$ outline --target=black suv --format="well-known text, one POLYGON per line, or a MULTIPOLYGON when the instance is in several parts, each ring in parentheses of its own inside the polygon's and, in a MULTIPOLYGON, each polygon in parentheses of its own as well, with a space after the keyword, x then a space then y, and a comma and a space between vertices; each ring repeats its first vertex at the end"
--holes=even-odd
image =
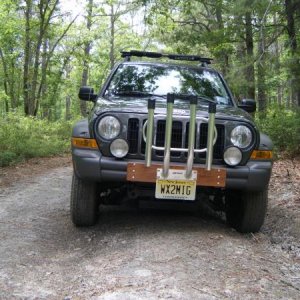
POLYGON ((246 99, 237 104, 223 78, 217 71, 209 67, 211 60, 200 56, 165 54, 152 52, 131 51, 122 53, 124 61, 115 66, 99 94, 95 94, 91 87, 80 87, 79 99, 94 102, 93 108, 87 119, 78 122, 73 128, 72 141, 72 153, 74 169, 71 196, 71 214, 73 223, 78 226, 94 225, 97 220, 99 205, 118 203, 122 198, 131 199, 157 199, 154 201, 208 201, 216 209, 225 211, 228 223, 240 232, 257 232, 263 224, 267 206, 268 187, 272 166, 272 143, 269 137, 259 132, 249 113, 254 112, 256 108, 255 101, 246 99), (132 57, 148 57, 148 61, 131 61, 132 57), (168 60, 189 61, 184 64, 164 62, 168 60))

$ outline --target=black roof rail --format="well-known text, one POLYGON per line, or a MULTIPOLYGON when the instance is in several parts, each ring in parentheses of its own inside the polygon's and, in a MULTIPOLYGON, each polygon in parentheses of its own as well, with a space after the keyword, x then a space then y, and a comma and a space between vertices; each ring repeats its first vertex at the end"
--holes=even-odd
POLYGON ((156 52, 152 52, 133 50, 129 50, 131 51, 121 51, 121 56, 127 60, 128 62, 132 56, 139 57, 160 58, 166 58, 174 60, 196 61, 198 61, 205 64, 210 64, 213 59, 209 58, 207 58, 195 55, 191 55, 173 54, 165 54, 156 52))

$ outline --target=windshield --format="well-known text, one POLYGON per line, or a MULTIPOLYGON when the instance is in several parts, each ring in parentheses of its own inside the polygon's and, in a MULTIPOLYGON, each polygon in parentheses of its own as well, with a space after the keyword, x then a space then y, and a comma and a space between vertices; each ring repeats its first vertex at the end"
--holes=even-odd
POLYGON ((120 96, 128 96, 132 97, 137 96, 142 96, 142 94, 152 94, 165 96, 167 93, 186 94, 197 95, 215 100, 220 105, 231 105, 230 98, 224 85, 217 73, 208 70, 200 69, 195 69, 182 66, 163 66, 140 64, 123 64, 118 68, 105 92, 104 97, 108 98, 120 96))

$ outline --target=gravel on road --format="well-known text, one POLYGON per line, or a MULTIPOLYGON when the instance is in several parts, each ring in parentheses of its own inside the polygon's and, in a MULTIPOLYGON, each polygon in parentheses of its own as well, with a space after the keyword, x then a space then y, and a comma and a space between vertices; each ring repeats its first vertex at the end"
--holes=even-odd
POLYGON ((40 174, 25 178, 0 190, 0 299, 300 299, 300 217, 296 182, 286 183, 279 187, 271 184, 269 209, 266 222, 261 232, 257 234, 241 234, 228 227, 222 217, 208 212, 194 205, 168 205, 163 207, 156 203, 142 203, 139 209, 126 206, 100 207, 100 219, 96 226, 88 228, 77 228, 72 225, 69 213, 69 201, 72 170, 70 165, 45 171, 40 174), (286 205, 287 199, 293 199, 293 205, 286 205))

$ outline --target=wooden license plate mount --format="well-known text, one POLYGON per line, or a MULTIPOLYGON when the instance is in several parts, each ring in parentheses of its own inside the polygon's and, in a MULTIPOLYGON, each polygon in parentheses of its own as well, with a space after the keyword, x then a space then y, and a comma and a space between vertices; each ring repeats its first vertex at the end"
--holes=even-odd
MULTIPOLYGON (((154 164, 147 168, 143 163, 127 163, 127 181, 134 182, 152 183, 156 183, 157 175, 157 169, 163 167, 163 165, 154 164)), ((197 186, 218 187, 225 187, 226 181, 226 169, 222 168, 214 168, 213 167, 211 171, 207 171, 204 167, 200 167, 196 166, 198 167, 193 167, 193 170, 197 171, 197 186)), ((184 166, 172 165, 171 164, 170 169, 175 169, 184 170, 185 168, 184 166)))

